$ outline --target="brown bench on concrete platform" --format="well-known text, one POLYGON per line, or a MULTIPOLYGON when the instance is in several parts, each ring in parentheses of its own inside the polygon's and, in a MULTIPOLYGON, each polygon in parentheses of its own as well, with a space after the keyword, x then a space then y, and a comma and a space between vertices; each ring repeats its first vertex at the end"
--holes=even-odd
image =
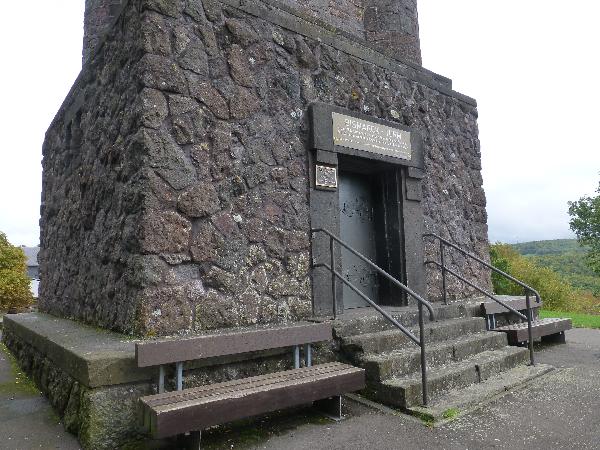
MULTIPOLYGON (((496 302, 483 302, 481 306, 486 316, 488 330, 502 332, 506 333, 510 345, 519 345, 524 342, 528 341, 528 326, 527 322, 506 325, 498 327, 496 320, 496 314, 500 314, 511 313, 508 309, 496 302)), ((550 318, 546 319, 536 319, 532 321, 532 338, 540 338, 545 342, 552 342, 565 343, 565 331, 572 328, 571 319, 561 319, 550 318)), ((526 299, 516 299, 502 300, 508 305, 526 315, 527 315, 526 299)), ((542 302, 531 301, 530 303, 532 310, 536 311, 542 306, 542 302)))
POLYGON ((337 362, 313 365, 311 344, 332 339, 331 325, 324 323, 299 323, 290 326, 250 329, 203 335, 193 337, 156 340, 136 344, 136 358, 139 367, 159 366, 158 394, 142 397, 140 401, 145 424, 154 438, 162 438, 189 433, 188 446, 200 448, 201 429, 290 407, 313 403, 337 417, 341 417, 341 394, 365 388, 365 370, 337 362), (294 369, 183 390, 183 362, 193 360, 293 346, 294 369), (165 378, 164 365, 175 363, 177 391, 164 392, 165 378), (305 367, 300 368, 300 346, 304 346, 305 367))

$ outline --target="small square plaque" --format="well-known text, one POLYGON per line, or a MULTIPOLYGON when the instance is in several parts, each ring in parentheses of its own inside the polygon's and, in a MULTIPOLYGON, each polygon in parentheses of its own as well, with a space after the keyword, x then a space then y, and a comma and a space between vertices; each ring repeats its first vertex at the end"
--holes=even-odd
POLYGON ((337 189, 337 169, 336 167, 320 165, 316 165, 316 172, 315 183, 317 188, 333 189, 337 189))

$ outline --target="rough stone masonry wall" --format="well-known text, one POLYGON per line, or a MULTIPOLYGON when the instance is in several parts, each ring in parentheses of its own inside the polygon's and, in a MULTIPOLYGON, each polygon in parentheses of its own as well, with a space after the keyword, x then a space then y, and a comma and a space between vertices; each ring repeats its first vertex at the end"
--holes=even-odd
MULTIPOLYGON (((321 101, 411 126, 423 134, 426 157, 424 200, 427 227, 485 255, 487 250, 485 198, 481 185, 479 146, 474 103, 427 80, 429 75, 404 68, 349 39, 327 43, 320 39, 326 31, 274 7, 272 1, 256 1, 237 7, 237 2, 136 0, 126 5, 124 15, 109 39, 106 49, 74 90, 72 97, 85 96, 78 133, 69 132, 64 116, 60 114, 48 134, 44 155, 44 207, 42 215, 42 310, 122 331, 150 335, 300 319, 311 314, 307 155, 308 123, 305 113, 310 102, 321 101), (66 142, 78 135, 79 147, 66 142)), ((464 266, 483 286, 489 283, 489 273, 468 265, 464 266)), ((432 297, 439 296, 437 275, 430 270, 428 287, 432 297)), ((454 295, 469 294, 461 286, 452 285, 454 295)))
MULTIPOLYGON (((417 4, 416 0, 282 0, 281 6, 288 5, 303 13, 308 14, 324 23, 332 25, 338 29, 364 39, 376 45, 388 56, 419 65, 421 65, 417 4)), ((123 0, 85 0, 84 38, 83 43, 83 62, 86 62, 120 11, 123 0)))
POLYGON ((39 304, 41 310, 60 316, 74 318, 108 328, 129 332, 134 328, 137 309, 134 301, 140 289, 136 259, 140 251, 140 241, 137 227, 141 219, 143 194, 142 160, 144 156, 136 145, 136 136, 143 113, 135 63, 141 57, 139 31, 139 15, 130 7, 113 29, 109 38, 84 69, 47 132, 43 148, 43 171, 41 221, 41 250, 39 257, 41 278, 39 304))
POLYGON ((417 4, 417 0, 283 0, 284 3, 299 7, 301 11, 306 11, 339 29, 363 39, 374 44, 388 56, 418 65, 422 63, 420 49, 417 4))
POLYGON ((84 31, 82 58, 84 65, 92 54, 103 36, 116 18, 120 11, 121 4, 121 0, 85 0, 84 31))

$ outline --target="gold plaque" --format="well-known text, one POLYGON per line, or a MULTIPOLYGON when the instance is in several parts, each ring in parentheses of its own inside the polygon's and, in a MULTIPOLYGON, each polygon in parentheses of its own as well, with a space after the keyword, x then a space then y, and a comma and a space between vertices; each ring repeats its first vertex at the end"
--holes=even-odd
POLYGON ((332 111, 333 131, 333 137, 334 145, 360 150, 406 160, 411 160, 411 139, 410 132, 369 121, 338 113, 332 111))

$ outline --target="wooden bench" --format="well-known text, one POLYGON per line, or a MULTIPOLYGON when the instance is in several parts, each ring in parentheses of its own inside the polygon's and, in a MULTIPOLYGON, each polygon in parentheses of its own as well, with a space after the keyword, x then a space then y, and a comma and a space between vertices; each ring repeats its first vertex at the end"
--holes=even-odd
POLYGON ((194 448, 200 448, 201 429, 290 407, 313 403, 327 412, 341 419, 341 394, 363 389, 365 385, 365 374, 363 369, 336 362, 317 365, 312 365, 312 343, 330 340, 332 336, 331 325, 324 323, 298 323, 290 326, 250 329, 180 338, 156 340, 136 344, 136 359, 139 367, 159 366, 158 385, 158 394, 141 397, 140 402, 144 425, 154 438, 162 438, 189 433, 187 445, 194 448), (279 348, 293 347, 294 369, 192 388, 183 389, 183 362, 279 348), (176 364, 176 391, 165 392, 165 365, 176 364), (304 367, 300 367, 300 346, 304 346, 304 367))
MULTIPOLYGON (((499 303, 492 301, 486 301, 481 304, 482 309, 486 317, 488 330, 503 332, 507 334, 507 338, 510 345, 520 345, 529 340, 528 331, 528 325, 526 321, 520 323, 497 326, 497 321, 496 314, 509 314, 513 312, 499 303)), ((532 335, 534 339, 540 338, 545 342, 552 342, 565 343, 565 331, 572 328, 571 319, 561 319, 549 318, 547 319, 536 319, 532 320, 532 335)), ((527 316, 527 309, 525 297, 515 299, 501 299, 504 303, 527 316)), ((531 299, 530 305, 535 319, 539 309, 542 305, 542 301, 538 303, 531 299)))

